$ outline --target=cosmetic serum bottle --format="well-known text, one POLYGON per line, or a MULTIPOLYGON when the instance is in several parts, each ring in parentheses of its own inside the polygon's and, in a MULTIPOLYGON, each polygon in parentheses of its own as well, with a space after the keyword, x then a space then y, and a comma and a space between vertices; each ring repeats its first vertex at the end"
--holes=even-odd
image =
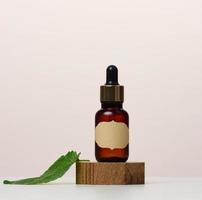
POLYGON ((96 113, 95 118, 95 157, 98 162, 126 162, 128 158, 129 154, 129 118, 128 114, 122 107, 124 99, 124 86, 118 84, 118 71, 117 66, 111 65, 106 68, 106 84, 101 86, 100 87, 100 93, 101 109, 96 113))

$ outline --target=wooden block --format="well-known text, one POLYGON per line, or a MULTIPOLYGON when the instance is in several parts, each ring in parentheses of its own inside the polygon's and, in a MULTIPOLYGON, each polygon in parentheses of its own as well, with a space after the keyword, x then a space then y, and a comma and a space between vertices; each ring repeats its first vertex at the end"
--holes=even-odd
POLYGON ((113 162, 91 162, 87 161, 83 162, 81 161, 76 163, 76 184, 83 184, 114 185, 136 184, 144 184, 145 180, 145 166, 144 162, 129 162, 124 163, 118 162, 119 163, 113 162))

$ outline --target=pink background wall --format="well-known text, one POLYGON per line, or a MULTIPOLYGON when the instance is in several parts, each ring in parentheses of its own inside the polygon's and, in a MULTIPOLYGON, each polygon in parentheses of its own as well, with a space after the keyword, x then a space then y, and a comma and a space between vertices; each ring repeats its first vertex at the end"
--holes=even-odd
POLYGON ((125 109, 130 113, 130 161, 146 161, 147 176, 202 176, 202 48, 202 1, 198 0, 193 1, 177 0, 166 1, 154 0, 121 1, 115 0, 92 1, 42 0, 29 1, 25 0, 10 0, 0 2, 0 147, 0 176, 3 177, 39 175, 53 161, 60 155, 71 149, 82 151, 81 158, 94 160, 94 114, 99 108, 99 86, 105 82, 105 69, 107 65, 114 64, 119 67, 120 77, 120 83, 125 84, 125 109))

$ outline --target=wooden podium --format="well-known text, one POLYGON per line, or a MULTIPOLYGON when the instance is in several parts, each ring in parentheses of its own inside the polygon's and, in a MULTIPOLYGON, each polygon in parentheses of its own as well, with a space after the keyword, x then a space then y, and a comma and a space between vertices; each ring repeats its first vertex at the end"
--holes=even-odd
POLYGON ((96 162, 84 161, 80 161, 76 163, 76 184, 82 184, 103 185, 117 185, 138 184, 144 184, 145 182, 145 166, 144 162, 125 162, 127 163, 121 162, 96 162))

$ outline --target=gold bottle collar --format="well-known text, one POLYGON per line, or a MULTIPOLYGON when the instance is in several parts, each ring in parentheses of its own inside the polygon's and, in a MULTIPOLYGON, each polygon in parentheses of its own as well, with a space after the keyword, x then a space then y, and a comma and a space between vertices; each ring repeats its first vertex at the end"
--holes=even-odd
POLYGON ((104 85, 100 86, 100 101, 103 102, 123 102, 124 100, 124 86, 120 85, 104 85))

